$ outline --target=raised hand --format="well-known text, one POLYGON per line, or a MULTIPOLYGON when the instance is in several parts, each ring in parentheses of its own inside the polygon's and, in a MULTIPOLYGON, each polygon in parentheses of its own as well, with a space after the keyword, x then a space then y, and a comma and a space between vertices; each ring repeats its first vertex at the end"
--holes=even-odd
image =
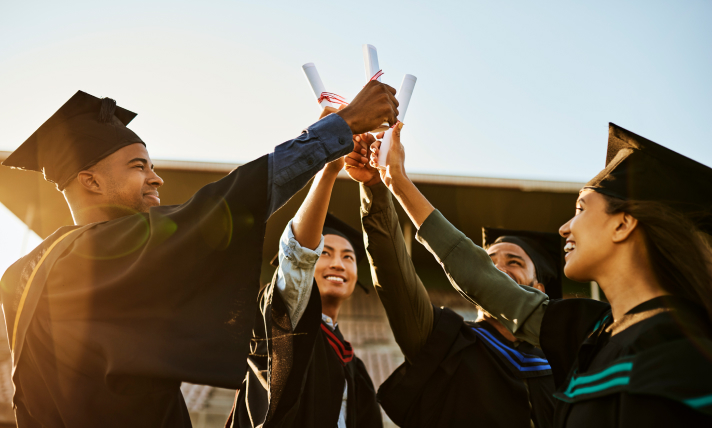
MULTIPOLYGON (((393 128, 390 148, 388 152, 386 163, 386 168, 378 169, 382 181, 390 188, 394 178, 407 177, 404 165, 405 159, 405 151, 400 139, 403 123, 401 122, 393 128)), ((379 168, 378 160, 380 151, 380 145, 381 141, 376 141, 371 145, 370 166, 374 168, 379 168)), ((383 132, 376 135, 379 140, 383 138, 384 134, 383 132)))
POLYGON ((340 115, 346 122, 354 135, 365 133, 378 128, 385 120, 391 125, 397 121, 399 103, 395 97, 396 89, 375 80, 369 82, 359 93, 348 106, 338 111, 336 114, 340 115))
MULTIPOLYGON (((377 169, 372 167, 368 161, 364 162, 360 161, 361 155, 355 151, 346 156, 346 171, 353 180, 363 183, 367 186, 371 186, 381 181, 381 178, 377 169)), ((369 133, 353 136, 355 145, 359 144, 362 150, 367 150, 372 143, 376 141, 374 136, 369 133)))

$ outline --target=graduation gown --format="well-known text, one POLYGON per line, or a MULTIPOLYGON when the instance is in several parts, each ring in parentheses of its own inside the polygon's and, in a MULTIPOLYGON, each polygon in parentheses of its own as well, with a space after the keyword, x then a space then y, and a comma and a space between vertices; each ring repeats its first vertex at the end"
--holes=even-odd
POLYGON ((263 239, 268 212, 268 155, 240 167, 217 182, 205 186, 183 205, 154 207, 146 214, 137 214, 88 226, 62 228, 9 268, 2 279, 1 291, 5 318, 13 353, 16 416, 19 427, 185 427, 191 424, 180 389, 181 381, 238 389, 243 380, 259 283, 263 239))
POLYGON ((266 289, 261 300, 262 319, 256 321, 255 335, 248 363, 249 368, 243 384, 237 394, 233 412, 227 423, 227 427, 263 427, 335 428, 338 423, 345 383, 348 389, 347 398, 346 424, 348 428, 382 427, 381 412, 377 402, 375 389, 363 363, 354 353, 349 343, 345 341, 338 328, 334 331, 322 321, 321 302, 318 287, 314 283, 307 307, 299 322, 293 331, 286 307, 278 292, 274 292, 276 278, 266 289))
POLYGON ((702 308, 680 297, 664 296, 643 303, 630 311, 618 323, 613 323, 610 306, 604 303, 586 299, 555 300, 550 302, 545 313, 540 332, 541 345, 553 368, 557 385, 555 427, 639 427, 712 426, 712 326, 702 308))
POLYGON ((404 363, 379 388, 378 399, 389 417, 401 427, 515 427, 530 428, 532 420, 537 428, 550 427, 553 416, 553 400, 551 396, 554 386, 550 367, 542 351, 525 342, 516 347, 487 322, 464 322, 461 316, 446 308, 434 308, 435 321, 432 333, 425 346, 410 363, 404 363))

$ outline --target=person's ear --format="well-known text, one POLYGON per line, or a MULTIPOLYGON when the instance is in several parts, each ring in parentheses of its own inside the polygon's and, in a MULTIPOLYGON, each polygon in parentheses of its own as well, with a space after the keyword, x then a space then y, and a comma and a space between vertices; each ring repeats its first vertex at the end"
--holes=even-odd
POLYGON ((544 285, 538 282, 536 282, 533 286, 533 288, 535 288, 544 293, 546 293, 544 285))
POLYGON ((87 191, 91 193, 98 194, 103 194, 104 190, 100 183, 99 179, 94 171, 86 170, 78 173, 77 180, 80 187, 87 191))
POLYGON ((614 243, 620 243, 624 241, 630 237, 635 229, 636 229, 638 224, 638 220, 629 214, 623 212, 615 215, 617 224, 615 229, 613 233, 612 239, 614 243))

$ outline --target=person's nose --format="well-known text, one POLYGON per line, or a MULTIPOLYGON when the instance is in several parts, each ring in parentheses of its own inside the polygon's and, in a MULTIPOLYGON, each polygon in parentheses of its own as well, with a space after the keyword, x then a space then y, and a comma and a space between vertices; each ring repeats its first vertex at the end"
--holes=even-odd
POLYGON ((330 267, 331 269, 343 271, 345 268, 343 263, 341 259, 341 257, 333 257, 331 260, 330 267))
POLYGON ((154 172, 156 171, 151 170, 151 176, 149 176, 148 181, 149 184, 157 189, 157 188, 161 187, 164 183, 163 179, 154 172))
POLYGON ((566 238, 571 234, 570 225, 573 219, 571 219, 568 221, 559 228, 559 234, 564 238, 566 238))

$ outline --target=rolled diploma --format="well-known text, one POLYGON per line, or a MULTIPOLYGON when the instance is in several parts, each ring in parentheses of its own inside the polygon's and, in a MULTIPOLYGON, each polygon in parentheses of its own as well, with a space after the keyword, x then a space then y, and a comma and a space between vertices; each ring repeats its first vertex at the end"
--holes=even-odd
MULTIPOLYGON (((399 103, 399 113, 398 120, 403 123, 417 78, 411 74, 406 74, 396 95, 396 97, 399 103)), ((385 169, 387 156, 390 147, 393 129, 391 128, 386 131, 381 141, 378 162, 378 169, 385 169)))
MULTIPOLYGON (((326 91, 324 85, 316 68, 314 63, 307 63, 302 66, 305 75, 314 93, 317 100, 318 101, 322 93, 326 91)), ((321 109, 328 106, 331 107, 338 108, 339 106, 325 99, 320 102, 321 109)))
MULTIPOLYGON (((380 71, 378 59, 377 50, 374 46, 366 43, 363 47, 364 63, 365 65, 366 81, 370 81, 373 76, 379 71, 380 71)), ((381 81, 380 76, 375 80, 381 81)))
MULTIPOLYGON (((373 76, 380 71, 378 59, 377 50, 373 45, 367 44, 363 44, 363 51, 365 70, 367 83, 373 76)), ((379 132, 387 130, 389 126, 387 122, 385 122, 380 126, 371 132, 379 132)), ((380 82, 382 78, 379 76, 376 80, 380 82)))

